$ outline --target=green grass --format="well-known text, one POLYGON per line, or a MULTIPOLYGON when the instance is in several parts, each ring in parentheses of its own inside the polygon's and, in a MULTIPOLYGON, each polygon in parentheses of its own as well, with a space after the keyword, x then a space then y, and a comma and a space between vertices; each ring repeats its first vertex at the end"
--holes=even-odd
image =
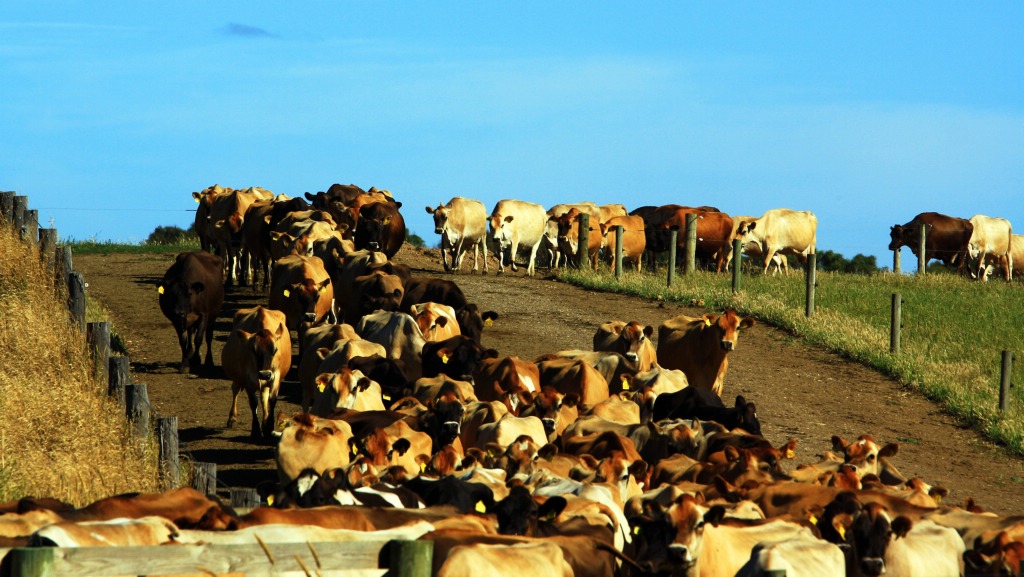
POLYGON ((72 239, 64 241, 65 246, 71 246, 73 254, 110 254, 119 253, 142 254, 175 254, 179 252, 200 250, 199 240, 189 241, 173 245, 142 243, 137 244, 121 243, 109 241, 86 240, 82 241, 72 239))
MULTIPOLYGON (((641 297, 683 303, 703 300, 707 309, 732 308, 784 329, 812 343, 872 367, 917 390, 1015 454, 1024 455, 1024 391, 1018 386, 1011 388, 1009 411, 1000 415, 998 405, 1002 350, 1024 352, 1024 286, 1002 282, 977 283, 948 273, 913 276, 888 274, 864 275, 818 272, 815 293, 815 311, 811 318, 805 316, 806 278, 799 270, 787 276, 742 275, 739 294, 732 295, 731 275, 702 272, 678 277, 673 287, 667 288, 664 267, 658 275, 626 273, 619 282, 607 271, 561 271, 559 279, 592 290, 630 294, 641 297), (889 353, 892 293, 900 293, 902 300, 901 352, 897 356, 889 353)), ((1024 365, 1016 362, 1010 379, 1015 383, 1024 383, 1024 365)))

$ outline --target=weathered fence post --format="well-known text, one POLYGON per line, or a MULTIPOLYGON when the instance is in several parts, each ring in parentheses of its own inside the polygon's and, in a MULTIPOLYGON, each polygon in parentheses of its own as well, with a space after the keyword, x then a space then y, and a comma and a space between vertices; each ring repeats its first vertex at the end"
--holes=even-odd
POLYGON ((1010 388, 1012 385, 1011 380, 1013 356, 1012 352, 1008 350, 1002 350, 1002 356, 999 401, 999 409, 1001 413, 1005 413, 1009 409, 1010 388))
POLYGON ((216 463, 200 462, 191 462, 191 477, 190 486, 205 495, 215 495, 217 490, 217 467, 216 463))
POLYGON ((178 452, 179 442, 177 417, 161 417, 156 420, 156 426, 159 450, 159 465, 162 481, 165 489, 172 489, 180 487, 180 466, 178 452))
POLYGON ((673 285, 675 273, 678 232, 678 227, 673 225, 670 229, 669 238, 669 257, 668 262, 667 285, 669 288, 673 285))
POLYGON ((84 332, 86 328, 86 301, 85 282, 83 277, 80 273, 72 272, 67 276, 68 296, 68 305, 71 316, 72 322, 79 330, 84 332))
POLYGON ((58 239, 57 229, 51 228, 39 229, 39 247, 40 257, 47 267, 52 267, 55 260, 56 250, 58 239))
POLYGON ((737 238, 733 240, 732 247, 732 291, 734 295, 740 291, 741 266, 742 262, 741 245, 741 239, 737 238))
POLYGON ((33 548, 17 548, 11 549, 8 559, 9 563, 9 575, 19 577, 56 577, 55 562, 55 550, 51 547, 35 547, 33 548))
POLYGON ((578 244, 577 255, 578 265, 581 270, 585 268, 589 262, 589 214, 585 213, 581 213, 579 217, 578 236, 578 244))
POLYGON ((898 275, 901 274, 901 252, 899 247, 893 251, 893 272, 898 275))
POLYGON ((143 440, 149 438, 150 426, 150 408, 147 385, 139 383, 134 383, 125 386, 126 411, 126 415, 131 423, 136 437, 143 440))
POLYGON ((28 196, 14 196, 14 202, 11 222, 14 231, 20 234, 24 227, 25 211, 27 210, 28 196))
POLYGON ((109 388, 109 382, 108 369, 110 353, 111 323, 104 321, 87 323, 86 334, 86 339, 90 349, 94 365, 94 372, 98 377, 101 383, 107 383, 109 388))
POLYGON ((433 541, 423 540, 408 541, 404 540, 396 540, 388 542, 389 554, 389 569, 385 575, 389 577, 429 577, 431 573, 434 545, 433 541))
POLYGON ((108 365, 108 396, 114 398, 123 410, 126 408, 125 391, 127 385, 131 383, 130 370, 130 361, 128 357, 123 355, 114 355, 109 358, 108 365))
POLYGON ((230 505, 234 508, 255 508, 260 506, 260 499, 256 489, 234 488, 230 488, 230 505))
POLYGON ((20 232, 22 240, 34 244, 38 242, 39 227, 38 222, 38 210, 26 210, 22 227, 20 232))
POLYGON ((14 198, 16 193, 11 191, 2 191, 0 194, 0 221, 8 225, 13 223, 14 198))
POLYGON ((72 264, 72 251, 71 247, 63 245, 58 245, 55 252, 54 271, 55 284, 58 289, 58 294, 65 290, 68 285, 70 275, 73 271, 72 264))
POLYGON ((925 274, 927 262, 926 253, 926 246, 927 224, 922 224, 919 229, 918 256, 918 274, 925 274))
POLYGON ((808 255, 807 264, 807 268, 806 283, 807 281, 805 314, 808 318, 813 315, 815 306, 816 267, 816 254, 812 253, 808 255))
POLYGON ((697 233, 697 214, 686 214, 686 231, 685 254, 685 265, 684 274, 688 275, 692 273, 696 270, 696 255, 697 233))
POLYGON ((616 280, 620 279, 622 273, 623 261, 623 240, 624 228, 621 224, 615 227, 615 238, 614 267, 616 280))
POLYGON ((891 310, 890 350, 891 354, 899 354, 900 350, 901 330, 901 295, 898 293, 892 293, 891 310))

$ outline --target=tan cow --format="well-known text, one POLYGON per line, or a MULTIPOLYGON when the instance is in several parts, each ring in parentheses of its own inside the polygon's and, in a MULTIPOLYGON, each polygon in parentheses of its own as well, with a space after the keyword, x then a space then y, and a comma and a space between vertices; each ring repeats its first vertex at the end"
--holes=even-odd
POLYGON ((768 210, 758 219, 746 222, 736 229, 736 233, 741 240, 744 253, 755 255, 764 255, 765 263, 762 273, 767 274, 768 268, 776 254, 795 255, 806 265, 809 255, 815 252, 817 219, 811 211, 796 211, 781 208, 768 210))
POLYGON ((615 249, 617 241, 615 236, 617 226, 623 226, 622 252, 624 261, 628 262, 632 261, 637 272, 642 270, 642 259, 646 246, 646 239, 644 221, 640 216, 616 216, 600 224, 600 233, 602 237, 601 248, 605 250, 606 260, 610 266, 614 266, 615 249))
POLYGON ((480 201, 455 196, 445 205, 440 205, 436 208, 426 207, 426 213, 433 215, 436 233, 441 235, 441 260, 445 271, 460 270, 464 255, 472 247, 474 251, 474 271, 478 270, 479 251, 483 250, 484 270, 488 272, 487 242, 487 215, 485 207, 480 201))
POLYGON ((573 255, 565 255, 561 253, 558 240, 558 228, 557 219, 574 208, 589 215, 592 223, 597 224, 600 220, 601 209, 592 202, 586 201, 581 203, 559 204, 550 207, 546 212, 548 219, 545 224, 544 235, 541 242, 543 250, 549 258, 549 266, 553 269, 557 269, 563 257, 569 258, 573 255))
POLYGON ((526 573, 533 573, 553 577, 570 577, 574 575, 572 568, 566 561, 562 551, 555 543, 538 542, 514 544, 492 544, 476 543, 452 547, 437 573, 438 577, 474 577, 482 575, 497 577, 519 577, 526 573))
MULTIPOLYGON (((733 216, 733 226, 726 249, 726 271, 731 270, 733 256, 732 249, 734 240, 741 238, 738 232, 739 228, 748 222, 756 221, 758 217, 754 216, 733 216)), ((787 275, 789 270, 787 257, 778 253, 771 259, 771 263, 776 266, 773 275, 783 270, 787 275)), ((741 246, 741 253, 763 258, 764 255, 760 252, 760 248, 752 245, 745 247, 741 246)))
POLYGON ((252 415, 252 427, 251 434, 253 438, 269 437, 274 427, 274 412, 281 380, 289 371, 291 364, 291 341, 284 312, 258 306, 250 309, 242 309, 235 313, 232 329, 222 352, 222 365, 226 375, 232 382, 232 400, 227 427, 233 427, 237 419, 237 396, 243 389, 247 393, 252 415), (263 421, 257 418, 257 404, 263 408, 263 421))
POLYGON ((356 327, 356 332, 366 340, 377 343, 384 347, 386 358, 402 361, 407 380, 411 382, 422 376, 421 354, 425 341, 419 327, 414 319, 406 313, 380 310, 362 317, 356 327))
MULTIPOLYGON (((986 260, 990 263, 995 260, 997 265, 1006 273, 1005 267, 1008 263, 1024 263, 1024 235, 1013 234, 1011 238, 1010 249, 1010 259, 994 259, 990 257, 986 260)), ((1024 266, 1020 266, 1012 270, 1012 276, 1020 276, 1024 275, 1024 266)), ((985 271, 985 279, 994 270, 992 264, 988 264, 985 271)))
POLYGON ((517 410, 521 402, 529 402, 534 394, 540 389, 540 376, 537 366, 533 363, 512 356, 500 358, 486 358, 482 359, 474 375, 474 386, 478 399, 482 401, 498 401, 506 404, 511 410, 517 410))
POLYGON ((308 329, 324 322, 333 323, 336 319, 334 309, 334 291, 331 280, 319 258, 293 254, 279 260, 273 265, 271 289, 269 300, 270 307, 285 312, 288 328, 297 331, 300 346, 308 329))
POLYGON ((354 328, 347 324, 324 324, 309 329, 306 333, 301 345, 302 354, 299 361, 298 370, 298 377, 303 394, 302 399, 302 408, 304 412, 308 411, 312 401, 314 380, 319 373, 319 367, 324 358, 318 356, 317 351, 322 348, 333 349, 336 344, 343 341, 360 339, 354 328))
POLYGON ((530 251, 527 263, 527 275, 534 275, 534 263, 544 232, 547 219, 546 210, 539 204, 516 200, 501 200, 495 206, 489 218, 489 233, 499 250, 499 272, 504 272, 504 264, 507 252, 512 270, 517 271, 515 259, 521 247, 530 251))
MULTIPOLYGON (((574 263, 578 267, 582 266, 577 257, 578 251, 581 216, 586 213, 575 208, 555 219, 558 236, 558 250, 567 257, 568 262, 574 263)), ((589 223, 587 240, 588 248, 588 257, 591 268, 597 269, 598 258, 603 239, 599 223, 595 223, 592 216, 589 223)))
POLYGON ((215 196, 209 211, 209 224, 206 229, 207 236, 216 253, 224 258, 228 273, 226 277, 227 282, 233 284, 237 277, 239 249, 241 245, 241 233, 248 207, 255 202, 262 200, 262 196, 251 189, 233 190, 215 196))
POLYGON ((991 257, 999 261, 1004 271, 1006 280, 1011 281, 1013 266, 1011 247, 1012 229, 1010 222, 1002 218, 994 218, 979 214, 974 216, 970 219, 973 229, 967 248, 973 276, 987 280, 987 275, 984 269, 986 258, 991 257))
POLYGON ((593 338, 593 345, 594 351, 616 352, 622 354, 630 361, 635 364, 638 372, 644 372, 650 370, 657 362, 656 349, 650 339, 654 331, 652 325, 644 326, 634 321, 628 323, 615 320, 606 322, 599 326, 593 338))
POLYGON ((276 449, 276 456, 279 479, 283 485, 298 477, 304 469, 311 468, 322 474, 328 470, 348 466, 351 454, 350 441, 353 435, 351 427, 347 422, 316 417, 305 412, 287 420, 276 449))
POLYGON ((316 416, 328 417, 338 409, 350 409, 362 411, 376 410, 385 411, 380 385, 364 375, 361 371, 344 367, 333 373, 320 373, 315 380, 315 387, 314 398, 310 412, 316 416))
POLYGON ((575 394, 580 399, 579 410, 585 412, 609 397, 609 386, 606 380, 592 367, 584 361, 560 358, 554 358, 537 363, 541 386, 552 386, 559 392, 565 395, 575 394))
POLYGON ((425 341, 441 341, 462 334, 456 316, 455 310, 450 306, 432 302, 413 304, 410 308, 411 314, 419 327, 425 341))
POLYGON ((701 317, 678 316, 664 321, 659 327, 657 353, 660 365, 665 368, 682 370, 685 374, 689 385, 708 389, 720 396, 728 367, 728 352, 735 349, 740 329, 754 326, 755 320, 748 317, 742 317, 732 310, 727 310, 720 315, 709 313, 701 317))

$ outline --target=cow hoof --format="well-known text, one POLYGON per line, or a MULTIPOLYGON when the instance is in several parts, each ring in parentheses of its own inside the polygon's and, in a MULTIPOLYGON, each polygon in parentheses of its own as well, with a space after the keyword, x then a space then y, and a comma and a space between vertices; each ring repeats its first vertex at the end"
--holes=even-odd
POLYGON ((236 418, 231 417, 227 420, 226 426, 228 429, 233 428, 236 422, 236 418))
POLYGON ((179 367, 179 374, 188 374, 190 370, 190 368, 188 364, 182 363, 179 367))

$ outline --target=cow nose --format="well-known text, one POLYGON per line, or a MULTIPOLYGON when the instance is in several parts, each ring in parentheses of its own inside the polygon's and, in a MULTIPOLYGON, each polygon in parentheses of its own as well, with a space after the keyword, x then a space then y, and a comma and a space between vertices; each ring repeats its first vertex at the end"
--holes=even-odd
POLYGON ((555 431, 555 426, 556 424, 555 419, 548 418, 544 418, 542 421, 545 432, 549 433, 549 434, 555 431))
POLYGON ((273 375, 272 371, 268 370, 259 371, 258 376, 261 381, 267 381, 271 380, 273 375))
POLYGON ((721 343, 722 348, 727 351, 731 351, 735 349, 735 344, 733 341, 729 340, 722 340, 721 343))
POLYGON ((304 318, 305 322, 311 322, 311 323, 316 321, 316 314, 314 313, 305 313, 304 318))
POLYGON ((626 353, 625 357, 630 361, 634 362, 638 361, 639 358, 637 353, 633 352, 628 352, 630 353, 626 353))
POLYGON ((461 426, 460 422, 456 421, 447 421, 442 424, 442 432, 450 434, 459 434, 461 426))
POLYGON ((669 545, 668 550, 673 559, 679 562, 686 563, 690 562, 690 553, 687 546, 679 544, 669 545))
POLYGON ((863 572, 867 575, 877 576, 878 575, 882 575, 886 572, 884 560, 881 558, 865 558, 861 560, 861 567, 863 572))
POLYGON ((441 234, 443 233, 443 229, 441 228, 435 228, 435 234, 441 234))
POLYGON ((379 250, 379 243, 377 242, 372 242, 368 243, 368 248, 371 250, 375 251, 379 250))

